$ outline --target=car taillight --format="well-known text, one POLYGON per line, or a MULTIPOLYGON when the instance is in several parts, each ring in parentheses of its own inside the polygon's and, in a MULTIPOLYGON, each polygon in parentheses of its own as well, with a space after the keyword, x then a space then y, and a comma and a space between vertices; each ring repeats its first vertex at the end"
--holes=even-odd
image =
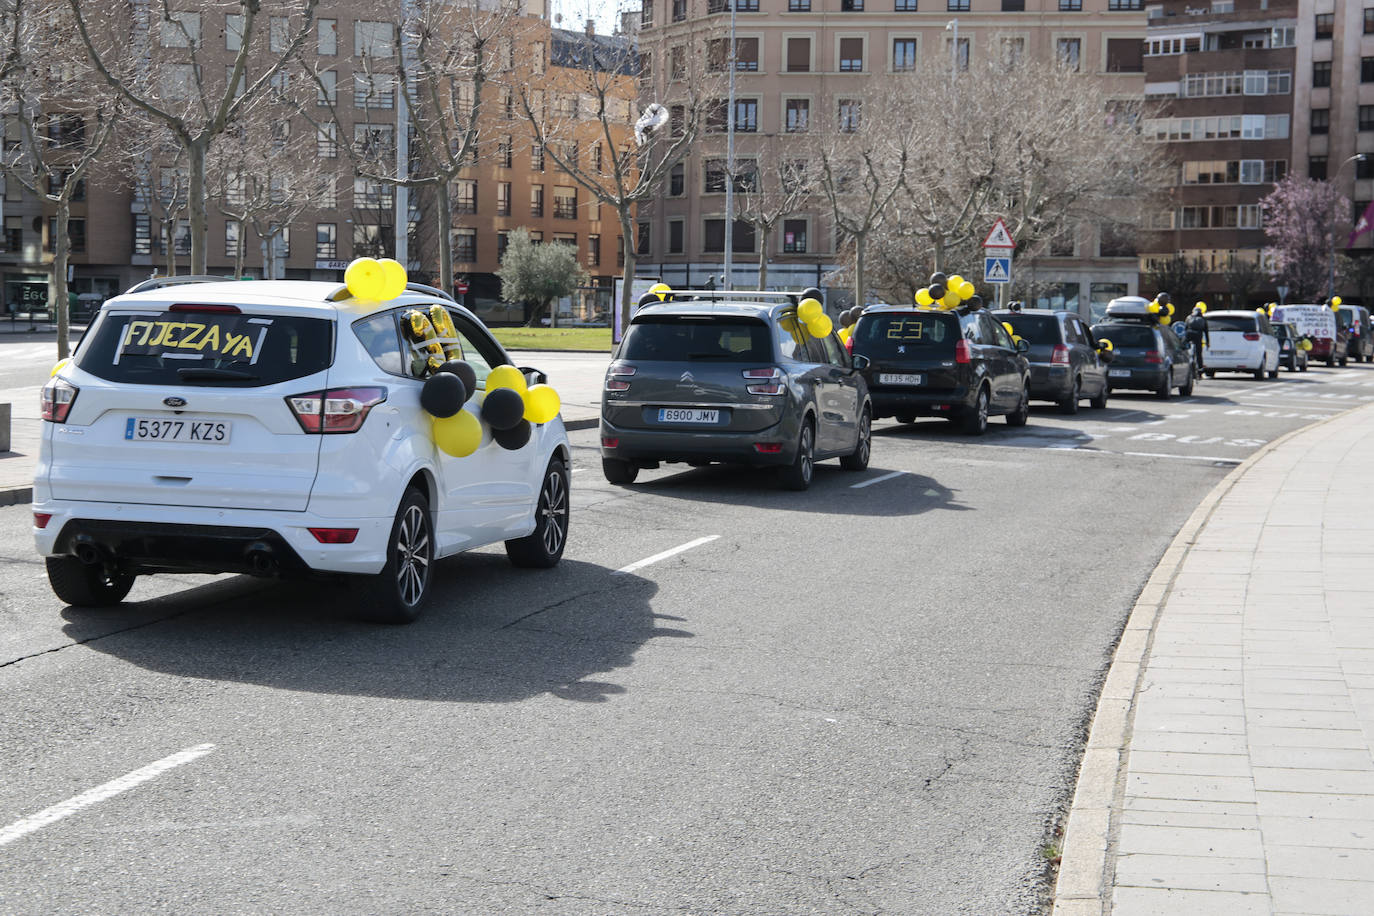
POLYGON ((46 513, 34 512, 33 514, 35 527, 41 529, 45 528, 53 515, 50 513, 46 513))
POLYGON ((625 379, 636 375, 636 367, 626 363, 617 361, 610 364, 607 370, 607 375, 605 385, 606 390, 617 391, 629 390, 630 382, 625 379))
POLYGON ((45 384, 40 394, 41 419, 57 423, 64 423, 80 390, 63 379, 54 377, 45 384))
POLYGON ((1243 335, 1243 339, 1250 341, 1256 341, 1260 340, 1260 334, 1256 332, 1245 332, 1243 335))
POLYGON ((1067 346, 1060 344, 1053 347, 1050 360, 1051 364, 1070 365, 1069 350, 1067 346))
POLYGON ((746 385, 747 391, 752 394, 761 395, 781 395, 784 391, 784 386, 781 380, 782 374, 778 367, 741 370, 743 377, 747 380, 760 380, 746 385))
POLYGON ((1144 362, 1151 364, 1162 364, 1164 360, 1162 354, 1156 351, 1146 352, 1144 356, 1144 362))
POLYGON ((958 364, 968 364, 971 362, 972 352, 970 343, 965 339, 956 340, 955 351, 955 362, 958 364))
POLYGON ((360 429, 370 409, 386 399, 387 389, 379 387, 358 387, 333 389, 308 393, 287 397, 286 401, 304 431, 311 434, 350 433, 360 429))
POLYGON ((355 528, 311 528, 307 529, 320 544, 352 544, 355 540, 359 529, 355 528))
POLYGON ((781 443, 754 443, 755 451, 761 454, 777 454, 781 453, 782 447, 781 443))
POLYGON ((854 343, 854 338, 852 334, 844 341, 844 346, 847 351, 851 354, 853 353, 854 343))
POLYGON ((602 437, 601 442, 602 446, 606 448, 617 448, 619 443, 618 437, 602 437))

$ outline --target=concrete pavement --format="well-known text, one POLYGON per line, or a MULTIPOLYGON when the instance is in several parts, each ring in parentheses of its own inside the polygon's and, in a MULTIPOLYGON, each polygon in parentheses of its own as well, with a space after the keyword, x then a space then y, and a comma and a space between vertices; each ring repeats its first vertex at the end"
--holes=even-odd
POLYGON ((1176 914, 1374 914, 1374 550, 1374 407, 1364 407, 1286 436, 1252 456, 1210 494, 1178 535, 1140 597, 1119 644, 1097 709, 1067 827, 1053 913, 1057 916, 1176 914))

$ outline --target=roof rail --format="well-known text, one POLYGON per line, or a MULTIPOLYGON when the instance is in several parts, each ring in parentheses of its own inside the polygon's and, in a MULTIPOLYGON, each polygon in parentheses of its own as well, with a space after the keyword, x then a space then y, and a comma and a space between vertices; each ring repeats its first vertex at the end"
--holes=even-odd
POLYGON ((408 282, 406 288, 410 290, 441 297, 457 304, 456 299, 450 294, 438 288, 413 282, 408 282))
POLYGON ((714 303, 719 300, 763 300, 778 300, 795 305, 800 301, 800 293, 774 291, 736 290, 682 289, 674 289, 665 292, 666 298, 659 302, 649 302, 639 308, 645 308, 689 301, 709 301, 714 303))
POLYGON ((126 290, 124 294, 129 294, 178 285, 214 282, 234 281, 239 278, 224 276, 202 275, 180 275, 176 276, 155 277, 140 282, 126 290))

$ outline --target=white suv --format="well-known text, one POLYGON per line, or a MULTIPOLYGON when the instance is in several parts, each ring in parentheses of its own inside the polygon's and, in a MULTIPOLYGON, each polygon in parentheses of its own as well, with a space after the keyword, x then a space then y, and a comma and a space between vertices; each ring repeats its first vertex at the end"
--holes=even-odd
MULTIPOLYGON (((419 395, 433 364, 400 328, 403 315, 439 304, 451 316, 462 358, 473 368, 479 391, 491 369, 510 362, 504 350, 475 316, 436 290, 412 285, 398 298, 382 304, 358 302, 338 283, 294 281, 215 282, 170 278, 142 284, 106 303, 69 362, 42 389, 43 433, 34 487, 35 540, 56 595, 72 605, 107 605, 121 602, 139 573, 362 574, 369 576, 363 612, 376 621, 414 621, 431 591, 434 559, 501 540, 517 566, 551 567, 562 557, 569 518, 569 444, 561 416, 538 426, 520 448, 503 448, 484 425, 481 446, 464 458, 438 450, 419 395)), ((479 397, 462 407, 480 418, 479 397)), ((530 380, 543 381, 535 370, 523 370, 530 380)))

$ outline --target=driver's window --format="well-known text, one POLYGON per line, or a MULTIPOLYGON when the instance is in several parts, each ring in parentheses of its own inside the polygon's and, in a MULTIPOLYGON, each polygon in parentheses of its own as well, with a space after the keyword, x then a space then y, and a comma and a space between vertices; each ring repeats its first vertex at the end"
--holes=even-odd
POLYGON ((998 322, 985 315, 979 315, 984 327, 984 335, 991 333, 995 345, 1014 351, 1015 346, 1005 328, 998 322))
POLYGON ((795 317, 788 315, 780 318, 777 323, 777 338, 779 351, 782 358, 804 361, 806 357, 799 324, 795 317))
POLYGON ((849 368, 850 363, 848 354, 840 344, 837 337, 832 333, 822 339, 828 362, 833 365, 849 368))

